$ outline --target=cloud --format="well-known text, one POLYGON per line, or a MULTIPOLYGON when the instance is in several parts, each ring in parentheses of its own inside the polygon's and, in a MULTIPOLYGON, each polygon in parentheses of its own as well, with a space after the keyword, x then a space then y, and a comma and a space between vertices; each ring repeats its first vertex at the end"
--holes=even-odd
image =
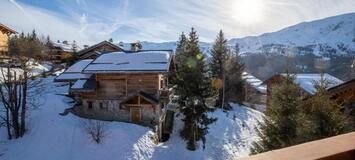
POLYGON ((161 42, 164 41, 176 41, 179 34, 183 31, 187 32, 192 27, 196 28, 200 36, 200 41, 212 41, 220 29, 224 30, 228 38, 240 37, 260 34, 267 32, 275 31, 300 22, 313 20, 339 14, 355 11, 355 0, 349 0, 246 0, 224 0, 223 2, 219 0, 171 0, 167 1, 155 0, 136 1, 124 0, 99 1, 71 0, 57 0, 49 2, 56 7, 49 7, 45 5, 36 5, 31 1, 2 0, 0 3, 0 22, 15 28, 15 30, 29 32, 34 28, 42 34, 49 34, 53 39, 68 40, 70 41, 75 40, 81 44, 92 44, 107 39, 112 38, 116 41, 126 41, 144 40, 161 42), (263 2, 262 6, 253 4, 263 9, 250 8, 254 5, 245 5, 245 1, 263 2), (251 23, 245 18, 252 17, 248 11, 252 11, 257 12, 259 19, 250 21, 251 23), (240 20, 244 17, 244 21, 240 20))
POLYGON ((88 44, 91 40, 88 36, 79 33, 80 28, 80 24, 75 23, 72 19, 66 19, 61 17, 61 16, 54 12, 44 9, 31 6, 14 1, 0 1, 0 8, 1 12, 0 17, 0 22, 10 26, 20 32, 31 32, 34 28, 38 32, 44 35, 49 35, 53 38, 63 40, 78 40, 88 44))

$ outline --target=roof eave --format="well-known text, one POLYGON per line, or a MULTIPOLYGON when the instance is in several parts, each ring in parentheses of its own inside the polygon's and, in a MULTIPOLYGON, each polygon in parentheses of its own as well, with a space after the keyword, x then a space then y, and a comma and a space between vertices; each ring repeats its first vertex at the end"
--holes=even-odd
POLYGON ((85 70, 83 73, 93 74, 98 73, 166 73, 169 71, 167 70, 115 70, 117 71, 113 70, 94 70, 96 71, 92 70, 85 70))

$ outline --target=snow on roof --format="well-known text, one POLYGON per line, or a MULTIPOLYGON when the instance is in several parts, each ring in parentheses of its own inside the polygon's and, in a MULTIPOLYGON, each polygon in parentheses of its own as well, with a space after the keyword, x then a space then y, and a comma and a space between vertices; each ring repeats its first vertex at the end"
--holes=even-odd
POLYGON ((81 56, 87 53, 88 52, 92 51, 94 49, 103 45, 107 44, 117 49, 117 51, 123 50, 121 47, 108 41, 103 41, 99 43, 83 49, 78 52, 77 53, 78 56, 81 56))
POLYGON ((91 74, 86 74, 81 72, 85 69, 83 68, 87 67, 93 60, 91 59, 87 59, 85 60, 81 60, 76 63, 75 64, 71 66, 61 74, 57 77, 54 79, 57 81, 70 81, 82 79, 88 79, 93 75, 91 74))
POLYGON ((249 84, 260 92, 262 93, 266 93, 267 88, 266 85, 261 84, 263 83, 263 82, 252 75, 246 72, 243 72, 242 74, 242 78, 249 84))
POLYGON ((72 89, 83 89, 84 88, 84 84, 88 81, 86 80, 77 80, 73 85, 71 88, 72 89))
POLYGON ((87 73, 111 72, 122 72, 143 71, 157 71, 159 72, 164 71, 168 71, 170 63, 171 55, 171 51, 140 51, 138 52, 117 52, 105 53, 100 56, 85 68, 84 72, 87 73))
MULTIPOLYGON (((321 74, 319 73, 303 73, 301 74, 295 74, 295 78, 294 83, 295 83, 305 91, 311 94, 314 94, 316 91, 315 84, 321 81, 321 74)), ((344 82, 343 81, 329 74, 325 73, 324 76, 324 78, 329 84, 328 88, 330 88, 340 84, 344 82)), ((281 74, 284 75, 286 74, 281 74)))
POLYGON ((53 42, 55 43, 52 43, 54 47, 58 47, 64 51, 69 52, 74 52, 74 50, 72 44, 68 44, 53 42))
POLYGON ((72 91, 94 91, 96 87, 96 83, 95 79, 91 78, 93 79, 77 80, 70 89, 72 91))
POLYGON ((63 73, 59 75, 59 76, 54 79, 57 81, 73 81, 81 79, 88 79, 93 75, 91 74, 75 73, 67 73, 63 72, 63 73))
POLYGON ((94 60, 90 59, 84 59, 86 60, 81 60, 69 67, 64 73, 79 73, 83 71, 85 67, 86 67, 94 60))

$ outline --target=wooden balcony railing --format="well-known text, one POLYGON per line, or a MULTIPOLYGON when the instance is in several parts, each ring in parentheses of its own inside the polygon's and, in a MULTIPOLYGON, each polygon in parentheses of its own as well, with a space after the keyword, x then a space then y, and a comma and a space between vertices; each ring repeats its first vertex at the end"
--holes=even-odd
POLYGON ((277 159, 284 160, 355 160, 355 132, 345 134, 336 136, 319 140, 309 142, 289 147, 258 154, 249 157, 241 158, 243 160, 279 160, 277 159))

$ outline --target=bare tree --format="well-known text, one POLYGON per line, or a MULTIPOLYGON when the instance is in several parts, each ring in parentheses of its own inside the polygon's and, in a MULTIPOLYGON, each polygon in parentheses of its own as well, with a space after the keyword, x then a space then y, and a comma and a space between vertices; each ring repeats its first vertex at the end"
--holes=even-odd
POLYGON ((106 129, 106 122, 104 121, 88 119, 84 119, 83 121, 82 119, 82 126, 85 132, 98 144, 102 142, 104 138, 107 134, 106 129))
POLYGON ((34 30, 32 33, 25 36, 22 32, 18 37, 17 35, 10 37, 9 42, 9 55, 11 59, 16 65, 20 66, 20 68, 15 68, 8 65, 4 68, 1 68, 0 75, 2 76, 0 79, 0 93, 1 99, 5 113, 5 115, 0 115, 6 124, 8 134, 8 138, 11 139, 12 137, 12 131, 13 129, 14 138, 18 138, 23 136, 26 130, 26 117, 28 108, 36 105, 39 99, 40 94, 43 88, 43 86, 40 79, 35 79, 33 74, 31 72, 31 66, 35 60, 40 60, 43 55, 44 47, 44 43, 39 39, 34 30))

